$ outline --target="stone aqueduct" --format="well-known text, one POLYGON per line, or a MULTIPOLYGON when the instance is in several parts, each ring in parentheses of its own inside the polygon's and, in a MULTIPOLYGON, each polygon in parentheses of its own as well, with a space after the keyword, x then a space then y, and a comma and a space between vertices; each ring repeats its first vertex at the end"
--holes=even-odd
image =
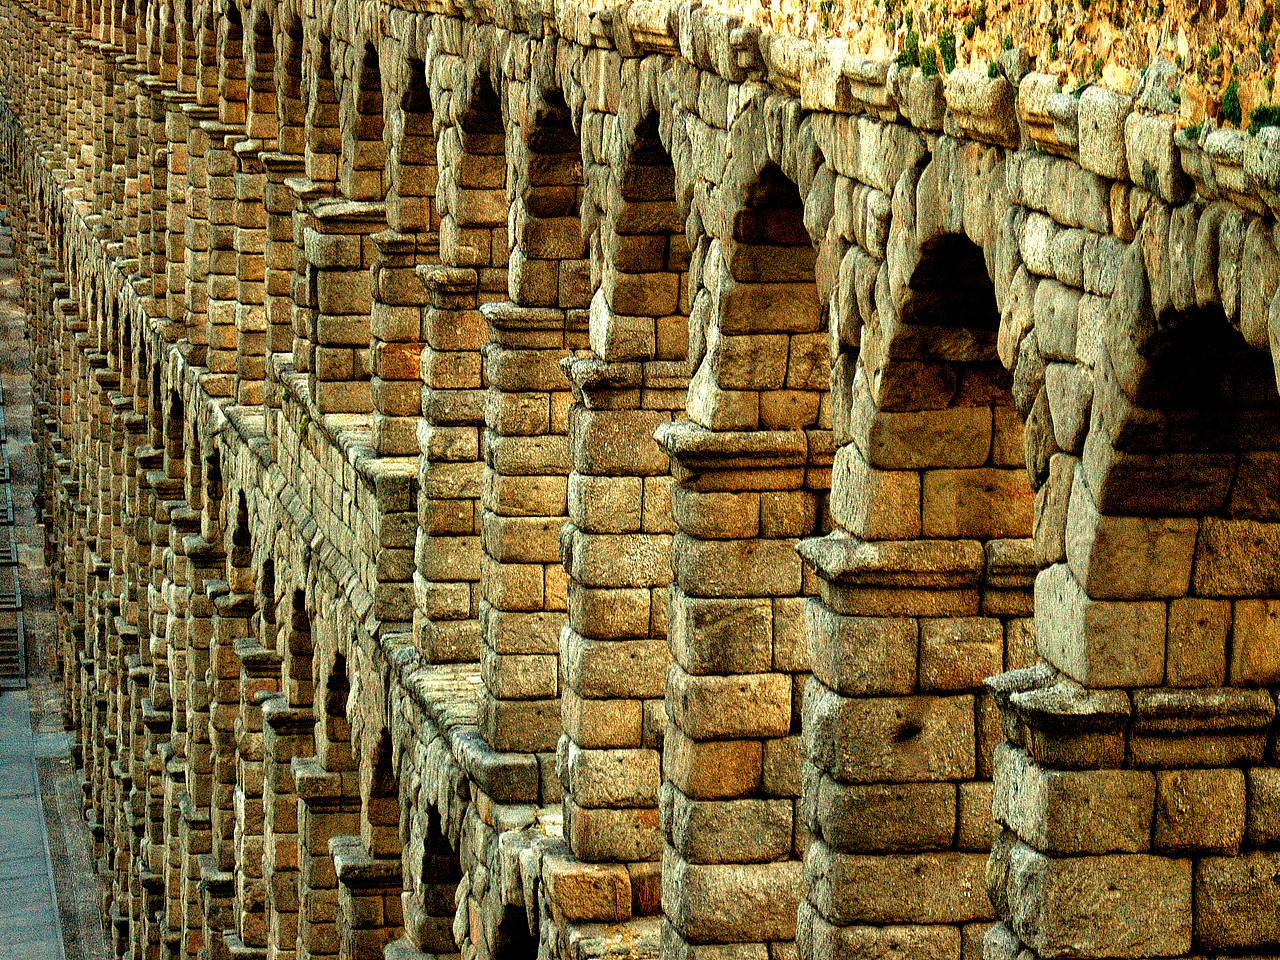
POLYGON ((34 343, 44 506, 57 589, 60 652, 114 944, 130 960, 252 960, 663 957, 672 960, 1273 956, 1280 947, 1280 786, 1275 697, 1280 685, 1280 404, 1270 352, 1280 329, 1276 138, 1219 130, 1192 141, 1142 96, 1065 91, 1008 55, 996 71, 933 76, 766 34, 696 5, 639 1, 613 8, 527 3, 3 0, 3 163, 34 343))

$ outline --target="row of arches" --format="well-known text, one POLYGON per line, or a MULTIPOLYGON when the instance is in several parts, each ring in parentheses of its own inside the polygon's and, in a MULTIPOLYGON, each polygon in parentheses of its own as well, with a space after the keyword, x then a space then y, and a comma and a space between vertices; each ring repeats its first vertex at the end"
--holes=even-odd
MULTIPOLYGON (((1266 360, 1233 331, 1219 307, 1177 309, 1157 291, 1158 216, 1129 247, 1114 294, 1078 290, 1033 259, 1005 188, 1005 156, 987 149, 965 190, 947 186, 949 140, 911 160, 871 198, 835 197, 837 177, 797 111, 765 101, 743 113, 769 127, 748 156, 693 147, 693 113, 673 102, 640 103, 641 120, 619 135, 620 111, 585 109, 561 65, 532 62, 530 82, 482 57, 440 50, 416 95, 425 166, 437 170, 412 246, 380 234, 366 263, 363 239, 389 224, 398 191, 375 133, 385 103, 376 46, 348 58, 369 82, 350 109, 324 48, 304 117, 302 170, 290 221, 292 358, 319 410, 416 420, 413 406, 378 406, 416 345, 425 386, 415 642, 427 660, 473 665, 483 685, 477 728, 491 752, 541 759, 539 781, 499 800, 564 807, 566 841, 580 861, 663 865, 681 886, 661 907, 684 943, 789 942, 863 923, 914 919, 859 900, 844 870, 887 876, 899 851, 935 853, 965 888, 994 894, 930 906, 934 920, 957 927, 1004 917, 1016 937, 1037 938, 1001 901, 1002 865, 1029 837, 1004 820, 984 884, 998 710, 1029 723, 1012 695, 986 693, 986 677, 1041 660, 1002 682, 1065 691, 1268 685, 1266 633, 1253 620, 1273 586, 1231 543, 1245 533, 1265 547, 1274 390, 1266 360), (925 782, 952 799, 939 823, 908 817, 905 838, 850 832, 870 784, 908 791, 925 782), (776 828, 762 840, 753 817, 716 850, 677 824, 732 817, 746 802, 776 828), (380 306, 416 308, 419 330, 379 338, 371 328, 380 306), (883 237, 834 213, 844 202, 888 205, 883 237), (397 270, 424 277, 427 296, 406 305, 387 292, 397 270), (366 282, 370 331, 353 330, 336 303, 363 296, 366 282), (1186 630, 1212 648, 1210 666, 1185 661, 1186 630), (1091 633, 1104 616, 1125 617, 1122 638, 1091 633), (358 236, 358 259, 316 252, 358 236), (626 767, 605 793, 597 773, 606 762, 626 767), (729 863, 754 882, 716 886, 729 863), (1105 329, 1085 330, 1086 310, 1104 310, 1105 329), (331 389, 368 375, 369 391, 331 389), (864 667, 865 651, 899 655, 864 667), (821 882, 801 880, 800 859, 821 882)), ((363 672, 335 662, 323 683, 348 701, 363 672)), ((1116 761, 1146 770, 1157 748, 1136 739, 1116 761)), ((340 716, 314 746, 342 766, 340 716)), ((1035 754, 1034 763, 1111 764, 1035 754)))

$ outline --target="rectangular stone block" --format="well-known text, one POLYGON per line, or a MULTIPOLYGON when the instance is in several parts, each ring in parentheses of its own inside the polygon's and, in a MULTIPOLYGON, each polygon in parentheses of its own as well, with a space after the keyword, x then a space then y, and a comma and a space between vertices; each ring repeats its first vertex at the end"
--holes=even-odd
POLYGON ((787 799, 750 799, 719 801, 692 800, 677 790, 666 790, 663 799, 664 832, 677 853, 690 863, 713 864, 771 862, 787 859, 792 845, 793 821, 793 804, 787 799))
POLYGON ((1139 854, 1053 859, 1020 845, 1011 852, 1006 875, 1013 931, 1042 957, 1119 958, 1182 956, 1191 951, 1192 919, 1192 862, 1139 854))
POLYGON ((726 676, 697 676, 686 673, 678 664, 672 664, 667 673, 666 696, 667 712, 671 721, 692 738, 698 740, 721 740, 776 737, 786 735, 791 727, 791 680, 788 674, 761 673, 726 676))
POLYGON ((830 689, 847 696, 874 694, 909 694, 914 690, 918 652, 919 621, 904 617, 851 617, 834 613, 815 598, 805 601, 805 635, 812 672, 830 689))
POLYGON ((1045 659, 1078 681, 1091 687, 1122 687, 1160 684, 1164 675, 1166 615, 1165 603, 1158 601, 1097 601, 1090 598, 1079 585, 1066 564, 1056 564, 1038 573, 1036 580, 1035 630, 1038 650, 1045 659))
POLYGON ((801 864, 796 861, 750 864, 702 865, 688 863, 669 846, 664 853, 662 876, 662 907, 670 922, 685 940, 697 943, 756 943, 794 939, 801 884, 801 864))
MULTIPOLYGON (((1168 612, 1166 682, 1171 686, 1190 687, 1215 687, 1224 684, 1226 673, 1226 646, 1232 623, 1232 609, 1229 601, 1186 597, 1181 597, 1170 602, 1168 612)), ((1248 672, 1249 668, 1246 657, 1240 667, 1248 672)))
POLYGON ((1195 872, 1195 935, 1201 947, 1213 950, 1275 951, 1280 945, 1280 853, 1258 851, 1232 857, 1208 857, 1197 861, 1195 872))
POLYGON ((1000 621, 994 618, 945 618, 920 620, 920 689, 927 691, 953 691, 979 689, 986 678, 1001 672, 1003 668, 1004 629, 1000 621))
POLYGON ((673 657, 690 674, 743 674, 769 671, 772 664, 773 606, 768 598, 722 599, 691 597, 672 584, 668 597, 668 636, 673 657))
POLYGON ((840 780, 852 783, 963 780, 974 779, 976 767, 974 713, 974 699, 970 696, 920 696, 889 698, 845 698, 811 678, 806 685, 803 704, 803 733, 808 758, 840 780))
POLYGON ((947 783, 845 784, 810 768, 814 798, 813 816, 824 840, 838 851, 869 853, 907 852, 944 848, 950 845, 955 832, 957 804, 956 785, 947 783))
POLYGON ((923 533, 925 537, 954 538, 1026 537, 1032 532, 1033 494, 1023 469, 980 468, 964 470, 928 470, 923 473, 922 503, 923 533))
POLYGON ((1199 525, 1195 518, 1113 516, 1100 514, 1078 466, 1068 506, 1066 533, 1066 557, 1075 579, 1094 599, 1140 599, 1183 596, 1188 590, 1199 525))
POLYGON ((934 853, 865 855, 839 853, 820 841, 811 843, 804 862, 808 899, 826 919, 837 924, 887 924, 900 923, 955 924, 995 918, 986 890, 986 854, 943 851, 934 853))

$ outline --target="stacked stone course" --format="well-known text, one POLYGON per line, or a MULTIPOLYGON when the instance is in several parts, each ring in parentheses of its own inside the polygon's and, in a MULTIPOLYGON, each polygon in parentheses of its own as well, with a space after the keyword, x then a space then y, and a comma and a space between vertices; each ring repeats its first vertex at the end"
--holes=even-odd
POLYGON ((1273 354, 1280 332, 1280 165, 1274 131, 1189 138, 1152 98, 1090 88, 1075 96, 1011 51, 991 77, 958 70, 942 77, 755 30, 697 5, 638 0, 617 7, 285 2, 113 3, 0 0, 0 155, 35 351, 42 503, 57 586, 59 657, 113 942, 131 960, 314 960, 662 957, 666 960, 916 957, 932 960, 1268 956, 1280 950, 1280 770, 1275 731, 1280 674, 1280 403, 1273 354))

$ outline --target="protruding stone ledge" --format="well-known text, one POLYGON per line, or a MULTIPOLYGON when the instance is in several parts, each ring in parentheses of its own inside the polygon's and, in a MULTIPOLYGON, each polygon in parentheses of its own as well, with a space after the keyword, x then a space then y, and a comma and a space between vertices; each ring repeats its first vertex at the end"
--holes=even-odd
POLYGON ((957 69, 950 74, 944 90, 948 111, 944 128, 949 135, 1011 147, 1019 146, 1019 132, 1016 110, 1017 88, 1002 76, 985 77, 969 70, 957 69))
POLYGON ((339 835, 329 838, 328 849, 334 863, 335 874, 340 884, 349 888, 386 888, 399 887, 401 883, 401 859, 385 859, 371 857, 361 837, 352 835, 339 835))
POLYGON ((1037 762, 1047 766, 1069 769, 1091 769, 1121 766, 1125 756, 1125 729, 1131 713, 1129 698, 1122 690, 1090 691, 1057 673, 1047 664, 1040 662, 1034 666, 1006 672, 986 680, 986 685, 1000 707, 1006 739, 1015 746, 1024 748, 1037 762))
POLYGON ((248 678, 263 679, 278 677, 282 658, 278 652, 264 646, 255 638, 238 638, 234 641, 233 648, 248 678))
POLYGON ((713 431, 690 421, 663 423, 655 432, 654 438, 682 470, 690 475, 717 470, 769 469, 804 466, 809 448, 806 436, 802 431, 713 431))
POLYGON ((1176 768, 1192 766, 1224 766, 1262 763, 1266 749, 1270 726, 1276 715, 1274 695, 1267 690, 1224 688, 1193 690, 1142 690, 1134 694, 1133 724, 1130 747, 1134 764, 1145 767, 1176 768))

